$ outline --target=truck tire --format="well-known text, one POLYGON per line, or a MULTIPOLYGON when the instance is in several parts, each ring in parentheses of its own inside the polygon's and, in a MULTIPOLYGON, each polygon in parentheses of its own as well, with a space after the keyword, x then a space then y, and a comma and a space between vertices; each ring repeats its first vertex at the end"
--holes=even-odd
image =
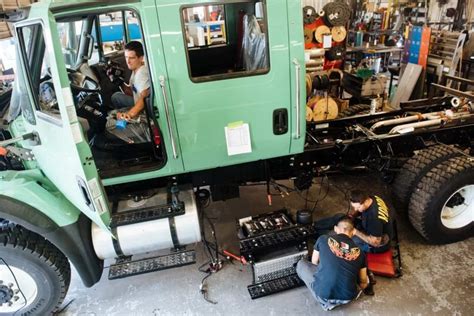
POLYGON ((452 147, 445 145, 436 145, 419 151, 416 155, 412 156, 409 160, 405 162, 398 174, 396 176, 392 186, 394 194, 398 202, 397 205, 397 210, 406 214, 411 195, 420 179, 432 168, 441 162, 450 158, 460 156, 460 152, 452 147))
POLYGON ((370 110, 370 105, 364 104, 357 104, 355 105, 349 106, 348 108, 344 110, 339 113, 338 118, 344 118, 352 116, 358 114, 362 114, 362 112, 369 112, 370 110))
POLYGON ((0 281, 0 315, 10 315, 14 314, 23 315, 49 315, 55 312, 64 299, 68 289, 71 277, 70 265, 67 259, 55 246, 39 235, 29 231, 22 227, 0 219, 0 281))
POLYGON ((435 244, 442 244, 456 242, 474 236, 474 159, 471 157, 463 156, 449 159, 437 165, 427 172, 417 185, 409 204, 409 217, 410 221, 416 230, 429 242, 435 244))

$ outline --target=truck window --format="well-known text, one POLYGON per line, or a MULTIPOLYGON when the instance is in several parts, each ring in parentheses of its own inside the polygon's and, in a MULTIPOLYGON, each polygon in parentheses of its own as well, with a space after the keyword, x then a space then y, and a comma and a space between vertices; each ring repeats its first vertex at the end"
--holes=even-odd
MULTIPOLYGON (((43 30, 42 25, 38 23, 18 28, 19 39, 21 54, 26 69, 26 79, 29 84, 33 103, 37 110, 58 116, 59 114, 58 106, 55 92, 45 52, 46 47, 43 35, 43 30)), ((27 120, 29 115, 27 114, 27 120)))
POLYGON ((124 43, 133 40, 141 40, 142 36, 140 28, 139 20, 134 11, 118 11, 99 15, 99 20, 101 36, 101 41, 104 54, 107 55, 123 49, 124 43), (125 18, 125 24, 123 23, 125 18))
POLYGON ((82 29, 83 25, 83 20, 78 21, 62 22, 57 23, 59 36, 62 48, 62 51, 67 68, 72 68, 76 65, 78 57, 78 48, 82 29))
POLYGON ((241 1, 237 3, 213 4, 182 7, 182 25, 187 56, 188 68, 191 80, 196 82, 216 80, 268 73, 270 66, 268 48, 267 23, 263 1, 241 1))

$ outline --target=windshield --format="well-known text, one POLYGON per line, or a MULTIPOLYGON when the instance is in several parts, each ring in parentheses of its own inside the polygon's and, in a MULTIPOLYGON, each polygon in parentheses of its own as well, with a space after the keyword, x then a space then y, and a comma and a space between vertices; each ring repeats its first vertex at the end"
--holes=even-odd
POLYGON ((59 36, 61 43, 63 56, 67 67, 72 68, 76 65, 78 56, 78 52, 83 21, 82 20, 78 21, 59 22, 57 23, 59 36))

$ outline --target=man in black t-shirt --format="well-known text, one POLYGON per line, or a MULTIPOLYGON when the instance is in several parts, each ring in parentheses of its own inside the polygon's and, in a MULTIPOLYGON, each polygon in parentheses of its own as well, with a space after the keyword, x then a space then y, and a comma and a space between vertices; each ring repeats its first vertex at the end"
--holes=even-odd
POLYGON ((334 227, 335 235, 324 235, 318 238, 314 248, 311 263, 305 259, 300 260, 297 265, 297 274, 304 282, 324 310, 331 310, 339 305, 346 304, 358 297, 360 291, 366 288, 368 284, 367 272, 364 252, 355 244, 351 238, 354 231, 354 227, 351 219, 345 217, 340 219, 334 227))
POLYGON ((359 190, 352 190, 350 196, 350 201, 352 209, 349 215, 349 217, 356 219, 356 227, 353 239, 358 246, 365 252, 370 252, 377 253, 384 252, 390 248, 390 241, 393 236, 393 220, 386 204, 379 196, 371 196, 359 190))

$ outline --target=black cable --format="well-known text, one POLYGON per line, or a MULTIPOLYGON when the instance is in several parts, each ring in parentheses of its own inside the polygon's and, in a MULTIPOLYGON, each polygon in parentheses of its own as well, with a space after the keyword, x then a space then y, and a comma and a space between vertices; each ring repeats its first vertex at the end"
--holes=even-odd
POLYGON ((76 300, 75 299, 71 299, 62 309, 56 312, 55 311, 55 315, 58 315, 65 311, 70 305, 72 303, 76 300))
POLYGON ((326 179, 327 186, 325 195, 320 199, 318 198, 314 204, 312 209, 311 212, 312 213, 314 212, 317 205, 320 201, 322 201, 327 198, 328 195, 330 190, 330 182, 328 177, 326 176, 328 175, 324 175, 321 180, 320 189, 318 195, 319 196, 321 196, 322 189, 323 187, 324 179, 326 179))
POLYGON ((5 265, 8 269, 12 275, 17 286, 19 291, 21 294, 25 302, 23 306, 14 313, 13 315, 17 315, 15 314, 22 309, 26 306, 27 306, 27 302, 28 302, 23 292, 20 288, 19 284, 15 275, 10 267, 4 259, 0 257, 0 259, 5 265))
POLYGON ((213 273, 217 273, 222 267, 221 261, 219 260, 219 256, 223 256, 225 258, 224 254, 219 251, 218 241, 214 224, 204 210, 210 203, 210 191, 202 189, 198 189, 196 192, 196 196, 199 207, 201 210, 201 214, 200 219, 202 230, 202 238, 204 246, 207 251, 209 256, 209 260, 202 264, 197 270, 203 273, 206 273, 206 275, 202 280, 200 285, 199 290, 205 300, 209 303, 214 304, 218 303, 208 298, 208 291, 205 283, 206 279, 210 277, 213 273), (205 226, 205 220, 210 228, 214 241, 213 243, 208 241, 206 237, 205 226), (204 270, 207 265, 209 267, 204 270), (215 254, 212 252, 215 251, 215 254))
POLYGON ((212 272, 208 272, 208 273, 201 281, 200 288, 200 292, 203 296, 204 299, 208 302, 215 305, 217 302, 212 300, 208 298, 208 291, 206 286, 204 282, 205 282, 205 280, 211 276, 213 272, 211 271, 212 272))

